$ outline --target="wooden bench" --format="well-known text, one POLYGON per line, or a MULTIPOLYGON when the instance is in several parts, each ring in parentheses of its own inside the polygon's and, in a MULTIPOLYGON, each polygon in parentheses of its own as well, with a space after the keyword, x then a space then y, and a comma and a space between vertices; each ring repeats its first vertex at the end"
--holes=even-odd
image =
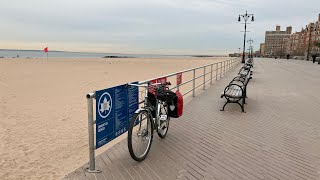
POLYGON ((247 86, 250 80, 251 78, 252 80, 251 73, 251 72, 252 71, 243 69, 244 70, 239 72, 239 76, 235 77, 224 90, 221 95, 221 98, 225 97, 227 101, 224 105, 221 111, 224 111, 225 106, 229 103, 235 103, 239 104, 242 110, 242 112, 246 112, 244 110, 244 104, 246 104, 245 98, 247 98, 247 86))

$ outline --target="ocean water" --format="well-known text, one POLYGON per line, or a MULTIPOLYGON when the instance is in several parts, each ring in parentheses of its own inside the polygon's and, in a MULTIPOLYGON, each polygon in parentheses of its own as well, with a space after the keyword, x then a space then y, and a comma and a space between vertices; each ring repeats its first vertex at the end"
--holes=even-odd
MULTIPOLYGON (((170 55, 150 54, 128 54, 108 53, 96 53, 80 52, 76 52, 56 51, 49 51, 49 55, 48 53, 49 58, 101 58, 105 56, 123 56, 141 58, 188 58, 193 57, 190 55, 170 55)), ((45 58, 47 57, 46 52, 45 54, 43 50, 10 50, 0 49, 0 57, 10 58, 14 57, 29 58, 45 58)))

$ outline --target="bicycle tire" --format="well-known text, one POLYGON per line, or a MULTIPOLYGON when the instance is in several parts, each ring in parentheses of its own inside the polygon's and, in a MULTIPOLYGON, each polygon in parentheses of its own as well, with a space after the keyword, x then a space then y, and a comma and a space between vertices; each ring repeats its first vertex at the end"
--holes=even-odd
MULTIPOLYGON (((162 127, 162 124, 160 124, 158 129, 157 128, 157 133, 160 138, 164 139, 166 136, 168 132, 169 128, 169 123, 170 119, 168 113, 168 107, 166 102, 164 106, 164 104, 159 104, 160 106, 160 110, 159 114, 160 112, 162 113, 161 110, 162 106, 165 110, 165 114, 167 117, 167 119, 161 123, 167 123, 165 124, 166 128, 164 133, 160 132, 159 129, 163 128, 162 127)), ((160 116, 161 114, 157 115, 159 116, 158 118, 160 118, 160 116)))
MULTIPOLYGON (((131 118, 128 130, 128 139, 127 137, 128 143, 128 147, 130 155, 134 160, 140 162, 144 160, 147 156, 150 150, 153 138, 153 127, 154 125, 149 113, 147 110, 142 110, 137 113, 136 112, 132 118, 131 118), (150 125, 150 138, 149 142, 146 148, 144 153, 140 156, 136 156, 138 155, 134 152, 133 142, 133 138, 132 136, 134 132, 135 134, 134 130, 136 119, 140 117, 143 113, 146 117, 147 121, 147 126, 150 125), (148 124, 149 123, 151 124, 148 124)), ((142 122, 141 120, 139 123, 140 124, 139 131, 140 131, 141 126, 142 122)), ((147 132, 148 133, 149 135, 149 132, 147 132)))

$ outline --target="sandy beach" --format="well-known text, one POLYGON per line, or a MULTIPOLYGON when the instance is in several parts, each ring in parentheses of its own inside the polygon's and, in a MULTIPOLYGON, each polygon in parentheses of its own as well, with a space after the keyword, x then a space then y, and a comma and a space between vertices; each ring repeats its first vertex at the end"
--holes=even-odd
MULTIPOLYGON (((86 94, 87 93, 125 83, 140 80, 144 80, 182 70, 228 59, 227 57, 213 58, 167 59, 146 59, 140 58, 106 59, 102 58, 90 59, 64 59, 60 58, 54 59, 11 59, 4 58, 0 59, 0 179, 60 179, 65 175, 88 161, 87 113, 86 94)), ((109 147, 100 148, 97 154, 109 147)))

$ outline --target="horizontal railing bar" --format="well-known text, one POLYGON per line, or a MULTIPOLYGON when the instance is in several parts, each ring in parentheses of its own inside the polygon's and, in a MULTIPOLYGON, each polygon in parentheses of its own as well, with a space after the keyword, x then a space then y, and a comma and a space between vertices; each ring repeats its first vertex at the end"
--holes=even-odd
POLYGON ((197 77, 196 76, 195 80, 200 78, 204 76, 205 75, 201 75, 197 77))
POLYGON ((193 79, 190 80, 180 84, 179 86, 181 86, 193 81, 193 79))
POLYGON ((203 75, 207 75, 211 73, 212 72, 209 72, 207 73, 203 75))
POLYGON ((171 90, 176 89, 178 87, 176 86, 173 87, 168 89, 171 90))
MULTIPOLYGON (((138 84, 142 84, 150 81, 156 79, 163 77, 171 77, 180 73, 184 73, 199 69, 205 67, 207 67, 213 65, 217 65, 222 62, 224 62, 230 60, 234 60, 237 58, 233 58, 223 61, 209 64, 201 66, 194 68, 184 70, 162 76, 155 78, 150 79, 138 82, 140 83, 138 84)), ((95 92, 93 92, 88 94, 87 93, 88 98, 95 98, 95 92)), ((221 66, 219 69, 219 65, 217 68, 212 71, 215 71, 223 68, 221 66)), ((182 84, 184 84, 183 82, 182 84)), ((221 72, 220 73, 221 75, 221 72)))
POLYGON ((209 80, 205 81, 205 83, 206 83, 212 79, 207 79, 209 80))
POLYGON ((200 84, 193 89, 196 89, 204 84, 205 83, 202 83, 200 84))
MULTIPOLYGON (((217 62, 218 63, 213 63, 201 66, 194 68, 181 71, 169 74, 164 76, 160 76, 160 77, 143 81, 140 81, 139 84, 143 84, 152 80, 157 79, 163 77, 171 77, 180 73, 184 73, 188 72, 202 68, 207 67, 213 65, 218 65, 220 63, 227 61, 229 60, 226 60, 225 61, 217 62)), ((218 66, 218 68, 214 69, 203 75, 201 75, 195 78, 194 80, 198 79, 202 77, 220 69, 223 69, 223 67, 220 67, 218 66)), ((193 89, 191 89, 185 93, 184 92, 183 96, 191 92, 195 89, 199 88, 201 86, 205 83, 206 83, 212 79, 209 79, 203 83, 200 84, 193 89)), ((95 98, 95 92, 87 94, 88 99, 89 98, 95 98)), ((193 81, 193 79, 189 80, 180 84, 179 86, 180 86, 184 85, 193 81)), ((170 88, 170 90, 177 89, 178 86, 173 86, 175 87, 170 88)), ((143 101, 140 101, 139 104, 140 104, 144 103, 144 99, 143 101)), ((223 73, 223 72, 220 71, 219 75, 223 73)), ((214 78, 218 76, 216 76, 211 77, 214 78)), ((232 59, 228 59, 230 60, 234 60, 232 59)))
POLYGON ((183 96, 184 96, 189 93, 193 91, 193 89, 192 89, 188 91, 183 94, 183 96))
POLYGON ((180 73, 184 73, 188 72, 202 68, 217 64, 223 62, 234 59, 235 58, 233 58, 223 61, 209 64, 201 66, 194 68, 188 69, 181 71, 180 71, 173 73, 162 76, 160 76, 156 78, 148 79, 149 80, 140 81, 139 84, 143 84, 153 80, 156 79, 166 77, 171 77, 180 73))
MULTIPOLYGON (((223 67, 219 67, 221 68, 214 69, 203 75, 197 76, 194 80, 195 80, 207 75, 214 71, 221 69, 223 69, 223 67)), ((211 80, 212 79, 209 79, 207 80, 203 83, 200 84, 194 88, 195 89, 199 88, 201 86, 211 80)), ((191 82, 193 81, 193 79, 189 80, 180 84, 179 86, 181 86, 191 82)), ((183 73, 189 71, 187 70, 183 71, 185 72, 178 72, 173 74, 169 76, 163 76, 166 77, 171 77, 179 73, 183 73)), ((189 89, 186 93, 182 94, 183 96, 193 91, 193 89, 189 89)), ((170 88, 170 90, 176 89, 178 86, 173 86, 175 87, 170 88)), ((201 67, 193 68, 196 69, 202 68, 205 66, 199 66, 201 67)), ((213 63, 212 65, 218 64, 222 62, 225 62, 223 61, 222 61, 218 63, 213 63)), ((221 70, 219 74, 223 74, 223 73, 221 70)), ((205 65, 206 67, 211 65, 210 63, 209 65, 205 65)), ((213 78, 217 77, 215 76, 211 77, 213 78)), ((189 69, 190 71, 193 70, 193 69, 189 69)), ((139 103, 141 103, 145 102, 143 101, 141 102, 139 103)))
POLYGON ((95 98, 95 92, 91 93, 89 93, 85 96, 88 98, 95 98))

